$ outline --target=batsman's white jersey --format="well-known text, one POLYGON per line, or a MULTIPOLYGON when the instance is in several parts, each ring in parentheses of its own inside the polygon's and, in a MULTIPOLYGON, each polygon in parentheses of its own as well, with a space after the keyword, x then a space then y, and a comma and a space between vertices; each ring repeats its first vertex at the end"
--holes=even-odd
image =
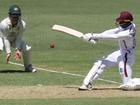
POLYGON ((88 85, 90 83, 94 80, 98 78, 101 73, 108 67, 117 65, 119 69, 119 71, 122 77, 122 80, 124 84, 128 82, 132 77, 132 71, 131 67, 135 60, 135 55, 134 50, 136 46, 135 33, 136 33, 135 24, 131 24, 131 25, 124 29, 120 27, 113 29, 108 30, 103 32, 104 33, 93 33, 93 34, 92 38, 95 39, 104 39, 102 40, 108 39, 113 40, 117 40, 119 44, 119 49, 116 51, 112 53, 107 56, 96 62, 95 63, 85 78, 83 82, 84 85, 88 85))
POLYGON ((135 24, 132 24, 126 28, 125 29, 120 27, 113 29, 108 30, 103 32, 104 33, 96 34, 94 32, 93 37, 94 39, 98 38, 96 39, 102 39, 106 40, 104 39, 118 40, 120 49, 123 50, 127 50, 135 48, 136 45, 135 34, 136 33, 135 24))
MULTIPOLYGON (((22 39, 24 31, 25 31, 26 25, 24 21, 20 19, 19 18, 18 24, 14 27, 13 28, 10 20, 8 16, 6 19, 5 17, 5 19, 1 21, 0 26, 0 36, 3 40, 4 45, 6 52, 7 53, 11 53, 11 47, 19 49, 23 54, 24 63, 25 67, 29 65, 30 63, 31 65, 31 58, 30 51, 28 51, 32 48, 26 44, 22 39)), ((0 48, 3 46, 1 45, 0 45, 1 47, 0 48)))

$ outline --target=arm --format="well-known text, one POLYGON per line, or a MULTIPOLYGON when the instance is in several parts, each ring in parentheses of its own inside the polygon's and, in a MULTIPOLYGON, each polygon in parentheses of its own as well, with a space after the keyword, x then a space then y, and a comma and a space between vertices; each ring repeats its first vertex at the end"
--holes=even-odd
MULTIPOLYGON (((10 46, 11 46, 9 40, 8 40, 5 38, 3 38, 4 45, 6 53, 6 63, 8 64, 10 60, 11 55, 11 51, 10 46)), ((21 58, 21 54, 19 50, 17 48, 15 51, 15 57, 16 61, 19 61, 21 58)))
POLYGON ((20 33, 16 38, 15 46, 16 44, 15 53, 15 57, 16 61, 20 61, 21 57, 21 53, 20 49, 21 51, 21 46, 22 40, 23 32, 20 32, 20 33))
POLYGON ((9 40, 8 41, 6 37, 4 37, 5 32, 4 34, 5 30, 5 28, 0 22, 0 37, 2 37, 4 46, 5 47, 6 55, 6 63, 9 63, 11 55, 10 43, 9 40))
POLYGON ((130 34, 130 31, 129 30, 125 30, 127 31, 123 31, 118 33, 113 33, 109 34, 107 33, 103 33, 97 34, 93 33, 92 38, 95 39, 103 39, 116 40, 120 40, 121 38, 121 40, 132 37, 130 34))
POLYGON ((4 27, 0 22, 0 37, 1 37, 5 36, 3 35, 4 33, 4 27))
POLYGON ((25 26, 26 26, 25 22, 21 20, 21 24, 22 22, 21 27, 21 28, 16 38, 15 46, 16 44, 15 53, 15 57, 16 61, 19 61, 21 58, 21 53, 20 49, 21 51, 21 46, 23 34, 25 30, 25 26))
POLYGON ((83 39, 88 41, 93 40, 99 40, 97 39, 101 40, 99 39, 106 40, 121 40, 132 37, 132 35, 136 32, 133 30, 130 31, 130 30, 121 31, 120 29, 120 32, 116 32, 119 31, 118 28, 114 28, 116 29, 111 29, 103 32, 101 33, 89 33, 84 35, 83 39))
POLYGON ((24 21, 21 20, 21 27, 20 31, 19 31, 17 36, 16 39, 15 46, 16 44, 16 49, 19 49, 20 50, 22 40, 23 34, 25 30, 26 25, 24 21))

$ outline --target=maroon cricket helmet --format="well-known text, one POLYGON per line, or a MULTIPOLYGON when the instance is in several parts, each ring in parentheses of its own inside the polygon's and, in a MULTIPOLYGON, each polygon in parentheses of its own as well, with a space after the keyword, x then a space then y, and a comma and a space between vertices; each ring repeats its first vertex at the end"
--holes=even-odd
POLYGON ((121 11, 119 15, 116 19, 116 22, 120 24, 123 24, 124 23, 133 21, 133 17, 131 13, 127 11, 122 11, 122 13, 121 11))

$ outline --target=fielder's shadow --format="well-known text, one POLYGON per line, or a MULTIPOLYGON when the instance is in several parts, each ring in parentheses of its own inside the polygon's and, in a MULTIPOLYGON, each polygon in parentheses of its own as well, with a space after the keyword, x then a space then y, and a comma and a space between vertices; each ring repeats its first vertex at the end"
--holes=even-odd
POLYGON ((27 73, 23 70, 0 70, 0 73, 27 73))

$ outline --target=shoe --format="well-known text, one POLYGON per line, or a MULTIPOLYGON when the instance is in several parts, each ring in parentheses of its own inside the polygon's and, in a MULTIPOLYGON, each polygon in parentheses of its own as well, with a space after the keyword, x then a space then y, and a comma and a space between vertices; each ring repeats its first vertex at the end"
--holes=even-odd
POLYGON ((123 84, 118 87, 121 89, 127 91, 133 90, 132 86, 131 86, 127 84, 123 84))
POLYGON ((83 91, 92 90, 92 84, 90 82, 88 85, 84 85, 84 84, 78 88, 78 90, 83 91))
POLYGON ((134 78, 131 80, 134 86, 134 90, 140 90, 140 78, 134 78))
POLYGON ((126 83, 121 85, 119 88, 123 90, 129 91, 136 90, 140 90, 140 79, 138 78, 134 78, 132 79, 126 83))
POLYGON ((31 64, 26 67, 25 68, 25 72, 32 72, 33 73, 38 71, 34 68, 33 68, 31 64))
POLYGON ((121 89, 127 91, 131 91, 140 89, 138 85, 128 84, 123 84, 118 87, 121 89))
POLYGON ((134 86, 134 90, 140 90, 140 84, 134 86))

